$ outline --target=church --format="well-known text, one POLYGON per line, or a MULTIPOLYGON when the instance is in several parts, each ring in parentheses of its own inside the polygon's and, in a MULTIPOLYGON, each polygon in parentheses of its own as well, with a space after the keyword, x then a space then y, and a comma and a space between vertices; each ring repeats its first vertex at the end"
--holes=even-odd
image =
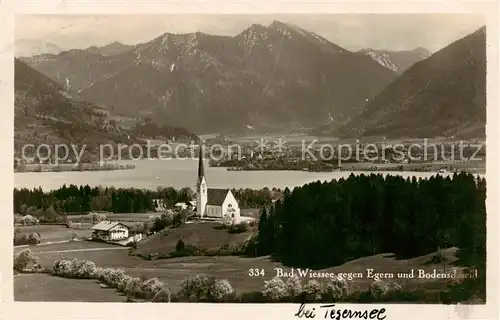
POLYGON ((232 222, 237 223, 240 221, 240 210, 238 202, 232 193, 229 189, 218 189, 208 188, 204 170, 203 157, 203 148, 200 146, 198 173, 196 188, 197 194, 197 211, 196 215, 201 218, 215 219, 222 220, 227 218, 232 220, 232 222))

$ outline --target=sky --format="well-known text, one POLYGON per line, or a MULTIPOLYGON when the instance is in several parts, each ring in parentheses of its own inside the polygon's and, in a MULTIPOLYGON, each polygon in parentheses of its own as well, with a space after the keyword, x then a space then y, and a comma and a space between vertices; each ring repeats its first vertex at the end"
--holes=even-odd
POLYGON ((166 32, 177 33, 185 33, 198 31, 210 34, 234 36, 253 24, 269 25, 273 20, 291 23, 318 34, 338 45, 350 50, 358 50, 364 48, 396 50, 406 50, 422 47, 434 52, 454 41, 476 30, 486 23, 482 15, 460 14, 384 14, 274 15, 238 15, 234 14, 206 15, 182 15, 17 15, 15 22, 15 41, 24 40, 47 41, 65 50, 72 49, 83 49, 94 45, 101 46, 116 41, 126 44, 136 44, 146 42, 166 32))

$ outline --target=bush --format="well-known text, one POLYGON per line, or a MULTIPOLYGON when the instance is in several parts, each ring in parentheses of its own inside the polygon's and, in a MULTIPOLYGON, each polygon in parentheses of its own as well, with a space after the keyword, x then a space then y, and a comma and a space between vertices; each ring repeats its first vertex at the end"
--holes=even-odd
POLYGON ((35 245, 41 243, 41 237, 40 233, 32 233, 28 236, 27 240, 28 244, 33 245, 35 245))
POLYGON ((25 249, 15 256, 14 259, 13 267, 16 271, 21 272, 28 267, 31 262, 33 268, 39 268, 40 266, 38 257, 35 256, 30 249, 25 249))
POLYGON ((15 232, 14 237, 14 244, 15 246, 20 245, 36 245, 40 243, 41 241, 41 237, 39 233, 23 234, 19 232, 15 232))
POLYGON ((208 291, 208 293, 210 300, 215 301, 219 301, 227 299, 233 296, 234 296, 234 290, 231 285, 227 279, 213 279, 213 281, 210 285, 208 291))
POLYGON ((288 278, 285 283, 287 288, 287 296, 291 297, 293 299, 298 296, 302 293, 302 283, 299 277, 295 275, 293 276, 288 278))
POLYGON ((326 284, 324 292, 324 295, 330 299, 337 300, 339 300, 349 295, 349 286, 346 280, 342 279, 333 279, 332 281, 326 284))
POLYGON ((141 289, 143 281, 139 278, 135 277, 129 280, 125 288, 124 293, 128 296, 141 296, 142 294, 141 289))
POLYGON ((288 289, 286 284, 282 279, 278 277, 274 277, 274 278, 268 281, 265 281, 265 284, 263 292, 262 292, 264 297, 272 301, 278 301, 282 300, 287 297, 288 293, 288 289))
POLYGON ((97 268, 94 262, 86 260, 82 260, 84 261, 79 261, 74 267, 75 276, 79 278, 95 278, 97 274, 97 268))
POLYGON ((229 233, 240 234, 238 233, 243 233, 248 231, 248 224, 244 222, 243 222, 236 224, 232 225, 229 229, 229 233))
POLYGON ((55 261, 52 270, 53 274, 58 276, 76 278, 98 278, 100 271, 100 269, 95 266, 94 262, 86 260, 80 260, 75 259, 71 260, 59 260, 55 261))
MULTIPOLYGON (((154 278, 148 280, 144 280, 140 278, 133 278, 125 274, 124 270, 120 269, 106 268, 96 267, 92 261, 73 259, 75 260, 59 260, 55 262, 52 271, 53 274, 58 276, 76 278, 92 278, 100 280, 109 286, 117 289, 123 292, 130 298, 134 297, 148 299, 157 302, 170 302, 171 293, 166 283, 154 278)), ((24 258, 29 257, 30 251, 25 249, 26 253, 21 252, 24 258)), ((26 265, 18 262, 18 269, 26 265)))
POLYGON ((124 270, 120 269, 111 269, 110 267, 110 271, 105 271, 104 280, 105 283, 115 288, 118 288, 118 284, 126 277, 124 270))
POLYGON ((21 219, 21 223, 26 226, 32 225, 36 225, 39 224, 39 220, 31 215, 26 215, 21 219))
POLYGON ((389 287, 384 281, 380 280, 376 280, 370 284, 370 288, 369 291, 371 296, 375 298, 380 298, 388 293, 389 289, 389 287))
POLYGON ((303 293, 304 297, 307 301, 314 302, 320 300, 322 296, 322 288, 320 282, 316 280, 309 280, 303 287, 303 293))
POLYGON ((209 278, 204 275, 195 275, 182 280, 179 282, 180 289, 178 293, 179 298, 187 299, 189 301, 199 301, 208 298, 209 278))
POLYGON ((163 302, 170 302, 170 291, 166 283, 161 281, 157 278, 153 278, 143 282, 140 287, 140 297, 150 300, 157 299, 155 300, 166 299, 168 296, 168 301, 163 302))
POLYGON ((182 239, 179 239, 176 245, 176 251, 180 251, 184 249, 185 248, 185 244, 182 239))
POLYGON ((125 275, 118 283, 117 287, 119 290, 124 292, 130 282, 133 278, 131 276, 125 275))
POLYGON ((71 277, 72 275, 73 270, 72 261, 68 260, 58 260, 54 262, 52 273, 55 275, 65 277, 71 277))
POLYGON ((209 301, 214 302, 229 301, 235 298, 235 293, 229 281, 225 279, 220 279, 210 278, 204 275, 195 275, 185 279, 180 282, 180 290, 178 293, 178 298, 182 301, 190 301, 194 302, 201 301, 209 301))

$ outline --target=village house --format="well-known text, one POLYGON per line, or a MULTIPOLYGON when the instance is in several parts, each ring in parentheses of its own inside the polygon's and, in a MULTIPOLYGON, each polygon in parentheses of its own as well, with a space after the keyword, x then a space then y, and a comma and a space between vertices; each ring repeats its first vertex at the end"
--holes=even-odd
POLYGON ((92 236, 94 240, 95 239, 105 241, 118 241, 126 239, 129 237, 129 227, 119 222, 106 221, 102 221, 92 227, 93 232, 92 236))
POLYGON ((174 205, 174 209, 179 211, 183 210, 194 211, 196 207, 196 201, 190 201, 188 202, 179 202, 174 205))
POLYGON ((196 188, 197 192, 196 211, 196 215, 200 218, 220 219, 221 221, 226 218, 231 220, 236 223, 240 221, 240 210, 238 202, 232 193, 229 189, 216 189, 208 188, 204 172, 203 155, 200 148, 198 175, 196 188))
POLYGON ((189 206, 185 203, 183 202, 179 202, 174 205, 174 209, 179 210, 186 210, 188 207, 189 206))

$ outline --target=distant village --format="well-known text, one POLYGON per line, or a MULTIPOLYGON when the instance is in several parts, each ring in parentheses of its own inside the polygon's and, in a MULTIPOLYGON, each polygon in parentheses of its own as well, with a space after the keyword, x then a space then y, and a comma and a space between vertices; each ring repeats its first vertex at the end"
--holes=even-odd
MULTIPOLYGON (((277 146, 259 146, 254 143, 245 145, 240 150, 229 146, 233 143, 228 139, 223 137, 218 139, 217 143, 226 144, 225 153, 220 155, 220 160, 211 160, 210 165, 216 167, 225 167, 229 170, 297 170, 317 172, 322 171, 361 170, 375 171, 384 169, 403 171, 406 165, 412 164, 411 171, 434 171, 433 165, 446 165, 440 169, 454 171, 453 164, 474 162, 474 160, 462 160, 458 158, 459 148, 459 143, 448 143, 435 146, 428 146, 427 152, 421 148, 411 148, 411 142, 405 142, 395 150, 381 143, 350 145, 351 153, 347 147, 341 148, 335 145, 322 149, 320 143, 315 146, 307 146, 304 151, 303 145, 277 146), (453 157, 453 152, 457 160, 451 161, 447 160, 453 157), (340 149, 340 154, 335 153, 340 149), (354 153, 357 148, 358 154, 354 153)), ((476 144, 470 143, 464 145, 463 149, 464 158, 471 157, 476 151, 476 144)), ((484 156, 486 150, 482 150, 479 154, 484 156)))
MULTIPOLYGON (((485 158, 485 147, 476 154, 478 141, 470 141, 462 145, 458 142, 437 143, 427 146, 427 151, 421 148, 411 147, 411 141, 403 141, 396 150, 381 142, 372 144, 333 145, 322 147, 320 142, 313 145, 294 143, 279 145, 270 143, 266 145, 259 145, 256 141, 250 142, 235 143, 223 135, 219 135, 208 140, 204 143, 205 157, 211 152, 209 163, 210 167, 223 167, 230 171, 273 170, 294 170, 314 172, 349 171, 407 171, 453 171, 464 169, 462 163, 474 165, 477 160, 467 158, 474 156, 485 158), (459 152, 463 154, 462 159, 459 152), (458 163, 459 169, 455 167, 458 163)), ((176 143, 175 139, 161 140, 143 146, 142 154, 138 147, 131 150, 124 149, 119 153, 116 149, 111 157, 109 153, 105 155, 106 161, 99 161, 97 156, 85 155, 78 164, 71 156, 66 159, 58 161, 56 165, 53 158, 38 159, 35 155, 22 160, 14 159, 14 171, 20 172, 73 171, 132 170, 136 166, 129 164, 125 165, 112 162, 118 160, 137 159, 141 156, 151 160, 165 158, 177 158, 184 159, 196 157, 200 148, 199 144, 176 143), (170 146, 170 150, 159 150, 163 142, 170 146)))

